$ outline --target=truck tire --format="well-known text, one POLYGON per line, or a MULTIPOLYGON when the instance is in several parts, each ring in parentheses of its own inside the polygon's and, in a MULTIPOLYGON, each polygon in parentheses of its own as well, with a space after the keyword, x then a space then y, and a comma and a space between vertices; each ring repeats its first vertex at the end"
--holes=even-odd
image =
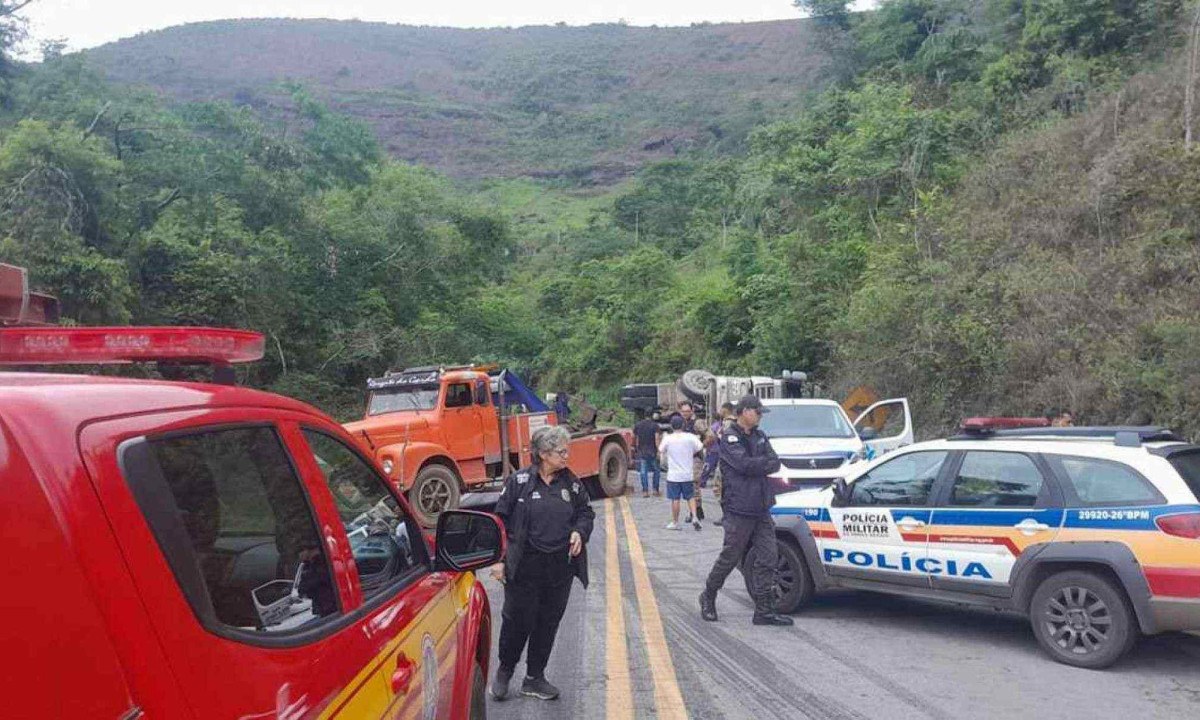
POLYGON ((596 484, 604 497, 617 497, 625 493, 628 480, 629 462, 628 454, 618 442, 609 442, 602 447, 599 460, 599 472, 596 484))
MULTIPOLYGON (((778 562, 776 580, 776 611, 783 614, 793 613, 808 603, 813 597, 815 586, 801 551, 797 547, 786 541, 778 540, 778 562)), ((752 578, 754 555, 752 549, 744 559, 741 569, 748 594, 753 600, 754 592, 752 578)))
POLYGON ((1044 650, 1059 662, 1076 667, 1091 669, 1101 669, 1110 666, 1123 656, 1135 643, 1139 632, 1131 607, 1123 592, 1108 579, 1094 572, 1076 570, 1057 573, 1044 580, 1033 594, 1029 610, 1029 617, 1035 636, 1044 650))
POLYGON ((438 517, 443 510, 455 509, 459 507, 460 499, 459 481, 454 471, 444 465, 430 464, 421 469, 408 492, 408 499, 418 522, 426 528, 436 527, 438 517))
POLYGON ((693 402, 703 402, 707 400, 709 390, 715 380, 715 376, 706 370, 693 369, 685 372, 677 382, 677 390, 693 402))

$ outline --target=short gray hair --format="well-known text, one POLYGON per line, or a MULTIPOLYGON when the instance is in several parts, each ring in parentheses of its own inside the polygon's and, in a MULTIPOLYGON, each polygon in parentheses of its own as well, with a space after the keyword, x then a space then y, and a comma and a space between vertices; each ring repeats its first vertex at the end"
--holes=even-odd
POLYGON ((569 446, 570 434, 563 426, 549 425, 540 428, 533 432, 531 439, 531 448, 535 462, 540 458, 541 454, 553 451, 561 447, 569 446))

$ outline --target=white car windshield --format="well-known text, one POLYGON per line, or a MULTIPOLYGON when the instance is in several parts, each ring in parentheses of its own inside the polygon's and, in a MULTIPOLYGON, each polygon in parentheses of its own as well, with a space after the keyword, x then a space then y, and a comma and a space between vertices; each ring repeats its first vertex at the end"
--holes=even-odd
POLYGON ((383 390, 378 390, 371 393, 368 409, 368 415, 375 415, 393 412, 413 410, 430 410, 435 409, 438 397, 439 389, 437 385, 428 387, 412 386, 383 390))
POLYGON ((838 407, 826 405, 773 405, 768 408, 770 412, 764 415, 759 428, 769 437, 776 438, 806 437, 827 438, 855 438, 855 431, 838 407))

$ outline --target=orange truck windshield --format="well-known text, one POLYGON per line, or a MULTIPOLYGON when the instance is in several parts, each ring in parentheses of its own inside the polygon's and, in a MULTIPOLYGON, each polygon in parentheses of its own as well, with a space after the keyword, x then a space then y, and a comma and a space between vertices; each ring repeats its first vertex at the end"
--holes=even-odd
POLYGON ((372 391, 368 407, 368 415, 377 415, 395 412, 415 410, 431 410, 436 407, 439 390, 437 385, 430 386, 408 386, 372 391))

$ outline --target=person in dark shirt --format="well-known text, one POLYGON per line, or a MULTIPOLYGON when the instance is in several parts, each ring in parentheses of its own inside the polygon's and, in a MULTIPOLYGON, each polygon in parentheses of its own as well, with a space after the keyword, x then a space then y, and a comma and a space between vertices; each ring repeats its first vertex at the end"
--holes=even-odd
MULTIPOLYGON (((730 402, 726 402, 721 405, 719 413, 719 419, 710 425, 710 437, 712 441, 706 444, 705 465, 700 484, 704 486, 711 482, 714 496, 724 510, 724 502, 722 491, 723 479, 719 470, 719 439, 723 432, 728 433, 735 421, 734 405, 730 402)), ((712 523, 717 526, 723 526, 723 519, 717 519, 712 523)))
POLYGON ((758 427, 761 417, 768 411, 755 395, 742 396, 736 407, 736 420, 721 436, 718 442, 720 471, 723 477, 724 541, 723 547, 711 570, 699 601, 703 619, 715 622, 718 618, 715 605, 716 595, 733 569, 743 560, 750 549, 754 551, 752 572, 755 608, 752 623, 758 625, 791 626, 792 618, 776 613, 776 574, 778 554, 774 523, 769 512, 776 500, 767 478, 782 466, 764 433, 758 427))
POLYGON ((634 435, 636 456, 638 461, 638 470, 644 497, 650 497, 650 477, 653 477, 653 491, 655 496, 660 496, 661 469, 657 457, 657 450, 660 430, 657 422, 647 416, 637 422, 633 427, 634 435))
POLYGON ((561 426, 547 426, 534 431, 530 442, 534 463, 507 478, 494 512, 504 520, 508 543, 508 557, 493 569, 493 576, 506 586, 498 646, 499 662, 491 693, 496 700, 506 699, 515 666, 528 645, 522 694, 546 700, 556 699, 560 692, 544 676, 560 621, 566 609, 573 578, 578 578, 585 588, 588 583, 586 545, 593 527, 594 515, 585 486, 567 467, 570 434, 561 426))

